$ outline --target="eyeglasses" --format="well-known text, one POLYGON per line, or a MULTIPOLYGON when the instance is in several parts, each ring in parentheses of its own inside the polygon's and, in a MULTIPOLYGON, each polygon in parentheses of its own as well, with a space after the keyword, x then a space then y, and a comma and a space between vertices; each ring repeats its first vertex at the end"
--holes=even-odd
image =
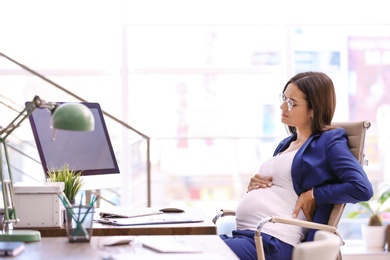
POLYGON ((288 111, 291 111, 293 107, 297 104, 303 103, 307 103, 305 102, 298 102, 294 101, 291 99, 287 97, 283 94, 283 93, 279 95, 281 104, 284 104, 282 103, 286 102, 288 107, 288 111))

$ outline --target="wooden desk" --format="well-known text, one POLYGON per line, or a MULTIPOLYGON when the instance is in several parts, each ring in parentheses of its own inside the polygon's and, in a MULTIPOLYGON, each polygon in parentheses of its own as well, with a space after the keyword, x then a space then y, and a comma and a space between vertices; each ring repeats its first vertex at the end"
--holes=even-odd
MULTIPOLYGON (((106 225, 98 223, 93 223, 93 236, 103 236, 144 235, 202 235, 217 234, 217 230, 216 226, 206 215, 201 209, 195 208, 187 208, 184 213, 164 213, 171 217, 199 219, 203 219, 205 222, 195 223, 172 224, 154 225, 126 226, 118 226, 106 225)), ((65 228, 51 227, 31 227, 31 229, 40 231, 42 237, 66 237, 66 232, 65 228)), ((25 227, 20 229, 26 229, 25 227)))
POLYGON ((24 252, 12 259, 22 260, 39 259, 57 259, 55 260, 70 259, 74 260, 81 259, 138 259, 145 259, 149 260, 152 259, 183 260, 181 259, 192 260, 206 259, 215 260, 238 259, 237 257, 223 241, 216 235, 184 235, 180 236, 158 236, 153 238, 161 239, 162 244, 168 238, 200 250, 200 252, 194 253, 158 253, 152 250, 142 247, 142 239, 148 236, 124 237, 92 237, 90 242, 69 243, 67 238, 63 237, 51 238, 46 237, 38 242, 26 243, 24 252), (132 237, 133 241, 129 244, 114 246, 103 246, 109 242, 124 238, 128 239, 132 237))

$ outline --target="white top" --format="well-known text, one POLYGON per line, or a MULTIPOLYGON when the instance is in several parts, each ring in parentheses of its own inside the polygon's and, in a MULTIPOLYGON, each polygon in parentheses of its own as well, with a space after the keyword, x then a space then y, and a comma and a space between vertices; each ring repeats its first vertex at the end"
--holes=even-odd
MULTIPOLYGON (((261 219, 272 216, 276 216, 292 218, 293 211, 298 197, 293 188, 291 173, 292 162, 297 150, 285 153, 271 158, 264 163, 260 168, 259 173, 263 176, 273 176, 273 186, 266 188, 260 188, 246 193, 241 200, 236 211, 237 230, 255 230, 257 225, 261 219)), ((302 241, 306 234, 304 228, 292 225, 277 223, 266 223, 260 231, 275 237, 284 242, 294 246, 302 241)), ((302 211, 299 212, 298 219, 306 220, 302 211)))

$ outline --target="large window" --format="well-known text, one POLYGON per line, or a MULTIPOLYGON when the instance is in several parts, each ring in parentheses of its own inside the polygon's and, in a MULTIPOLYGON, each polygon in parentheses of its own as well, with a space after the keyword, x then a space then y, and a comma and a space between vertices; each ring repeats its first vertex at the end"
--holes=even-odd
MULTIPOLYGON (((338 102, 334 121, 369 120, 372 125, 367 134, 366 156, 369 161, 366 171, 375 187, 386 179, 386 164, 384 159, 389 149, 387 143, 389 115, 388 110, 390 99, 386 94, 390 89, 387 73, 390 37, 383 35, 385 27, 369 26, 272 26, 145 26, 129 25, 126 30, 129 104, 129 120, 144 129, 155 139, 154 162, 153 203, 164 204, 176 200, 183 203, 226 201, 236 202, 246 190, 247 183, 262 161, 272 155, 273 150, 280 139, 286 136, 286 131, 280 121, 278 95, 287 79, 297 72, 311 70, 324 72, 330 75, 335 83, 338 102), (379 145, 382 139, 385 145, 379 145)), ((355 223, 362 220, 343 219, 341 227, 350 239, 360 234, 355 223)))

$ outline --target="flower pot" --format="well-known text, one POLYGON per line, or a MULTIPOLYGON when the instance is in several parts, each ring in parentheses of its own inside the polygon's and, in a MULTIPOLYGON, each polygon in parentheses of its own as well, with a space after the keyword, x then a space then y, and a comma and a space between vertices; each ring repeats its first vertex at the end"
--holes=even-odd
POLYGON ((385 241, 386 235, 386 226, 368 226, 364 225, 363 227, 362 225, 362 234, 363 240, 367 250, 370 251, 382 251, 384 250, 386 239, 385 241))

